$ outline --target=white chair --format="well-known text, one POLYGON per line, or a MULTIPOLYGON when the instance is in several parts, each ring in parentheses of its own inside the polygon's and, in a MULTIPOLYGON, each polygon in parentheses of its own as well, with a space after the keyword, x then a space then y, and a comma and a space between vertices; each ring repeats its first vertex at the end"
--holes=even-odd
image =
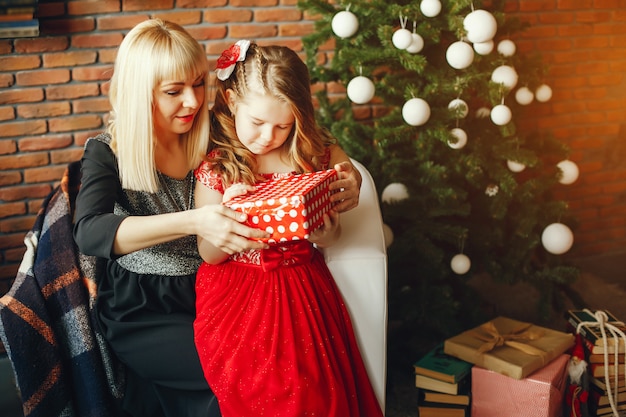
POLYGON ((358 343, 372 384, 383 412, 385 408, 386 379, 387 323, 387 258, 383 232, 383 225, 377 192, 371 175, 361 163, 351 160, 362 175, 362 182, 359 206, 341 215, 342 235, 339 242, 324 251, 325 258, 343 296, 352 319, 358 343))

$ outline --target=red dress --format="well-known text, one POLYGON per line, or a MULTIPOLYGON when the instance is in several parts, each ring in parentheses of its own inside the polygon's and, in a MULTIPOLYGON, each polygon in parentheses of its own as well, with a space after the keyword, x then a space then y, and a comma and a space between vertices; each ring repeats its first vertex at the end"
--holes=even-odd
MULTIPOLYGON (((218 265, 203 263, 198 270, 196 283, 197 315, 194 325, 196 345, 206 379, 217 397, 222 415, 226 417, 301 417, 308 416, 331 417, 383 417, 359 351, 350 318, 338 288, 320 252, 308 240, 295 243, 287 243, 280 253, 289 259, 273 264, 265 261, 268 250, 238 253, 218 265)), ((196 178, 206 186, 224 192, 221 181, 205 163, 196 170, 196 178)))

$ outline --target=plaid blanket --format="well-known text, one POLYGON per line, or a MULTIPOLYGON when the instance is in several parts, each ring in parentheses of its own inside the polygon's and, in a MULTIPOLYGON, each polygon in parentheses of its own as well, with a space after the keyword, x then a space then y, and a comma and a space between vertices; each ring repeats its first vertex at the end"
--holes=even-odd
POLYGON ((116 406, 123 393, 123 371, 120 364, 114 360, 94 321, 93 310, 96 294, 96 277, 104 262, 79 253, 73 239, 72 226, 74 203, 80 184, 80 162, 74 162, 68 166, 60 184, 44 201, 32 230, 27 233, 24 241, 27 248, 15 280, 9 292, 0 298, 0 336, 11 361, 22 400, 24 417, 108 417, 121 415, 116 406))

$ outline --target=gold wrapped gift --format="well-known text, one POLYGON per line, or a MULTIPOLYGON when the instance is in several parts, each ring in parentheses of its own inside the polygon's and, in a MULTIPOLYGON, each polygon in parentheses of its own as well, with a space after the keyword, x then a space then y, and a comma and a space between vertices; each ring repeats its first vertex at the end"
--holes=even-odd
POLYGON ((503 317, 497 317, 491 321, 446 340, 443 347, 445 353, 489 370, 517 379, 522 379, 546 365, 551 361, 568 350, 574 343, 574 335, 503 317))

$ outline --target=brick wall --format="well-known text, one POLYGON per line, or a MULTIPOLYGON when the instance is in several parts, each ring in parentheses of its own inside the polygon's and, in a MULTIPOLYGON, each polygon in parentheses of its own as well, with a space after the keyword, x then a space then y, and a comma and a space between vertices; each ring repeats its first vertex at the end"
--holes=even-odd
MULTIPOLYGON (((301 51, 301 37, 314 29, 310 18, 299 11, 296 0, 151 0, 53 1, 39 0, 40 37, 35 38, 0 39, 0 294, 4 293, 15 274, 24 251, 23 237, 32 225, 42 200, 58 182, 68 162, 79 159, 85 139, 102 130, 108 109, 107 82, 117 46, 129 28, 148 17, 159 17, 181 23, 205 46, 209 59, 214 61, 222 50, 235 39, 248 38, 262 42, 281 43, 301 51)), ((579 223, 575 229, 575 245, 569 256, 586 256, 607 252, 619 252, 626 241, 626 127, 624 123, 626 83, 622 74, 626 68, 626 0, 508 0, 506 12, 531 23, 531 28, 516 40, 519 52, 539 51, 549 68, 547 83, 553 87, 554 97, 520 125, 548 130, 573 149, 571 157, 579 166, 581 174, 577 183, 559 188, 557 197, 567 200, 579 223)))

